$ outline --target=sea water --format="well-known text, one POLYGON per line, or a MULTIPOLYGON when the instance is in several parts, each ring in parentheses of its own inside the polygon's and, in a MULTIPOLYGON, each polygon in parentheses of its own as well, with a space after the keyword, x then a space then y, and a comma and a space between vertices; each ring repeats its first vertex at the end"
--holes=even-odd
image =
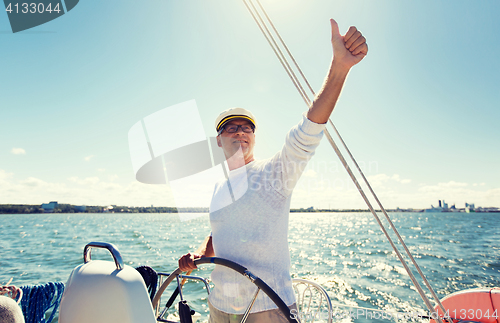
MULTIPOLYGON (((181 222, 177 214, 79 214, 0 215, 0 284, 6 284, 11 277, 17 286, 58 281, 66 282, 72 269, 83 262, 83 248, 89 241, 111 242, 118 247, 126 265, 134 267, 147 265, 159 272, 171 272, 177 268, 177 261, 180 256, 195 249, 210 232, 208 214, 203 214, 189 221, 181 222)), ((355 307, 381 309, 388 313, 424 313, 425 305, 371 213, 290 213, 289 242, 293 277, 311 280, 323 286, 334 303, 345 304, 353 307, 337 307, 338 317, 344 322, 388 321, 382 318, 369 320, 368 313, 355 307)), ((440 298, 453 292, 471 288, 500 286, 500 213, 389 213, 390 217, 425 275, 440 298)), ((189 283, 184 287, 196 309, 206 316, 206 293, 201 284, 189 283)), ((204 265, 192 274, 209 278, 213 265, 204 265)), ((105 250, 94 250, 92 259, 112 260, 111 255, 105 250)), ((396 240, 393 230, 388 230, 391 237, 396 240)), ((397 243, 398 248, 403 252, 401 245, 397 243)))

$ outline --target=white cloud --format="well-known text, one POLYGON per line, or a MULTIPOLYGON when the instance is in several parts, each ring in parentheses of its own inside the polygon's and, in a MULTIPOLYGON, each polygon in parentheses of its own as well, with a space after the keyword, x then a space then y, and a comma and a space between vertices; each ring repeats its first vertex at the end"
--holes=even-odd
POLYGON ((407 184, 411 182, 411 179, 401 179, 400 175, 398 174, 393 174, 392 176, 385 174, 381 173, 383 174, 372 175, 367 177, 368 182, 374 187, 381 188, 385 187, 385 185, 391 185, 395 183, 407 184))
POLYGON ((84 160, 88 162, 89 161, 94 157, 96 156, 94 155, 89 155, 91 156, 84 157, 84 160))
POLYGON ((120 184, 102 180, 96 177, 81 178, 77 177, 72 177, 63 182, 47 182, 38 178, 30 177, 20 180, 15 180, 12 173, 8 173, 0 169, 0 204, 38 204, 45 203, 49 201, 55 201, 77 205, 112 205, 110 204, 133 206, 148 206, 152 205, 161 206, 175 206, 170 188, 166 185, 149 185, 140 183, 135 181, 127 184, 120 184))
POLYGON ((433 185, 424 185, 419 188, 418 191, 426 193, 427 192, 431 193, 448 192, 454 192, 463 191, 463 189, 469 184, 465 183, 463 183, 452 181, 451 181, 444 183, 440 183, 433 185))
POLYGON ((483 202, 483 204, 482 205, 486 207, 500 207, 498 200, 499 202, 500 200, 500 188, 495 188, 497 189, 491 189, 485 192, 485 194, 487 202, 483 202))
POLYGON ((100 179, 97 177, 88 177, 84 179, 81 179, 77 177, 71 177, 67 179, 74 183, 76 183, 80 185, 94 185, 98 183, 99 183, 100 179))
POLYGON ((97 171, 101 172, 105 172, 105 169, 101 168, 98 168, 97 171))
POLYGON ((13 173, 9 173, 4 170, 0 169, 0 181, 3 180, 5 180, 13 177, 13 173))
POLYGON ((44 181, 33 177, 28 177, 27 179, 20 181, 20 184, 25 185, 23 186, 38 187, 42 186, 46 183, 44 181))
MULTIPOLYGON (((473 187, 471 184, 453 181, 433 184, 433 185, 413 183, 408 179, 403 179, 398 175, 379 174, 369 177, 369 182, 385 208, 392 209, 397 207, 421 209, 430 208, 430 204, 437 205, 438 200, 445 200, 450 206, 455 204, 457 208, 463 208, 465 203, 473 203, 477 206, 493 206, 500 207, 500 188, 489 189, 484 186, 473 187)), ((367 209, 367 206, 349 177, 333 176, 329 177, 320 174, 315 178, 302 178, 298 183, 293 193, 292 204, 293 208, 314 206, 318 208, 361 209, 367 209)), ((374 207, 379 208, 368 190, 359 178, 358 179, 365 193, 374 207)))
POLYGON ((438 183, 438 185, 439 187, 454 188, 469 186, 468 185, 467 183, 463 183, 452 181, 450 181, 446 183, 438 183))
POLYGON ((474 203, 478 206, 500 206, 497 201, 500 201, 500 188, 492 189, 485 189, 481 187, 453 181, 443 183, 439 183, 432 185, 424 185, 418 188, 415 198, 417 198, 423 201, 429 201, 429 204, 437 205, 438 200, 445 200, 449 205, 456 204, 457 207, 462 208, 464 207, 464 203, 474 203))
POLYGON ((312 169, 310 169, 306 171, 302 174, 302 177, 306 177, 313 178, 317 177, 317 172, 312 169))
MULTIPOLYGON (((20 180, 16 179, 13 174, 0 169, 0 204, 14 203, 19 204, 39 204, 54 200, 63 203, 68 203, 78 205, 115 205, 147 206, 151 205, 162 206, 175 206, 173 195, 168 185, 148 185, 133 181, 126 183, 117 179, 115 175, 99 177, 90 177, 82 178, 75 176, 61 182, 50 182, 34 177, 27 177, 20 180)), ((385 208, 403 207, 429 208, 431 204, 436 205, 438 200, 444 200, 450 205, 456 203, 456 207, 463 208, 465 202, 473 203, 477 206, 494 206, 499 207, 500 195, 500 188, 489 189, 484 186, 474 186, 466 183, 450 182, 419 186, 418 183, 401 185, 404 180, 397 176, 379 175, 376 179, 386 184, 374 189, 385 208)), ((330 177, 315 173, 315 177, 302 177, 295 189, 292 200, 292 208, 313 206, 319 208, 357 208, 366 209, 367 207, 348 176, 338 177, 330 177)), ((198 200, 198 196, 194 196, 192 200, 198 200)), ((365 188, 365 193, 370 194, 365 188)), ((378 209, 374 202, 374 207, 378 209)))
POLYGON ((26 153, 26 151, 22 148, 12 148, 11 153, 15 155, 25 155, 26 153))

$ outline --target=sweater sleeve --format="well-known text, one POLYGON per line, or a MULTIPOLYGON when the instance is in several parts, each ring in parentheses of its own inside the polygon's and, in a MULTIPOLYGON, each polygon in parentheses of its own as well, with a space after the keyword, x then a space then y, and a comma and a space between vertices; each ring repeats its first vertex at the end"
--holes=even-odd
POLYGON ((288 132, 283 148, 272 159, 268 167, 273 167, 268 171, 272 178, 271 183, 274 189, 280 193, 285 197, 290 195, 306 166, 309 159, 313 156, 318 145, 323 135, 325 124, 318 124, 311 121, 304 114, 301 121, 288 132))

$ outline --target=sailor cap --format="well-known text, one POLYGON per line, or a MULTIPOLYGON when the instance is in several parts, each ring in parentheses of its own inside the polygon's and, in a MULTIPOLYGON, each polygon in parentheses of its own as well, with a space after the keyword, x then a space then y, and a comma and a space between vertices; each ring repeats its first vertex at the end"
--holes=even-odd
POLYGON ((235 119, 245 119, 251 122, 257 130, 257 123, 255 118, 253 114, 249 111, 243 108, 235 107, 236 108, 231 108, 224 111, 216 118, 215 122, 215 126, 217 133, 228 121, 235 119))

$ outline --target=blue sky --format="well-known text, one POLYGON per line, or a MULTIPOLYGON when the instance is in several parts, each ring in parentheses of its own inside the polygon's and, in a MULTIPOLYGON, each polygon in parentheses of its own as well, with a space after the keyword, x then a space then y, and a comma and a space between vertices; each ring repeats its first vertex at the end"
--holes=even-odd
MULTIPOLYGON (((152 1, 81 1, 72 11, 48 23, 16 34, 12 34, 6 13, 0 15, 0 58, 3 63, 0 75, 0 203, 21 203, 34 204, 55 200, 64 203, 95 205, 172 205, 173 201, 168 185, 147 185, 136 182, 129 154, 127 134, 132 125, 156 111, 189 100, 196 100, 207 136, 213 135, 213 122, 219 111, 238 105, 252 110, 259 121, 256 156, 265 159, 281 148, 286 133, 299 119, 306 107, 240 0, 152 1)), ((483 206, 500 206, 499 95, 500 73, 498 34, 500 6, 497 1, 421 1, 415 2, 383 1, 349 1, 261 0, 315 89, 321 87, 331 56, 329 18, 337 19, 342 34, 353 24, 367 37, 369 55, 351 71, 340 100, 331 118, 360 164, 365 165, 366 174, 386 207, 427 207, 441 198, 462 208, 465 202, 483 206)), ((328 142, 324 139, 294 193, 291 207, 365 208, 364 204, 343 170, 328 142)), ((189 132, 188 115, 183 122, 189 132)))

